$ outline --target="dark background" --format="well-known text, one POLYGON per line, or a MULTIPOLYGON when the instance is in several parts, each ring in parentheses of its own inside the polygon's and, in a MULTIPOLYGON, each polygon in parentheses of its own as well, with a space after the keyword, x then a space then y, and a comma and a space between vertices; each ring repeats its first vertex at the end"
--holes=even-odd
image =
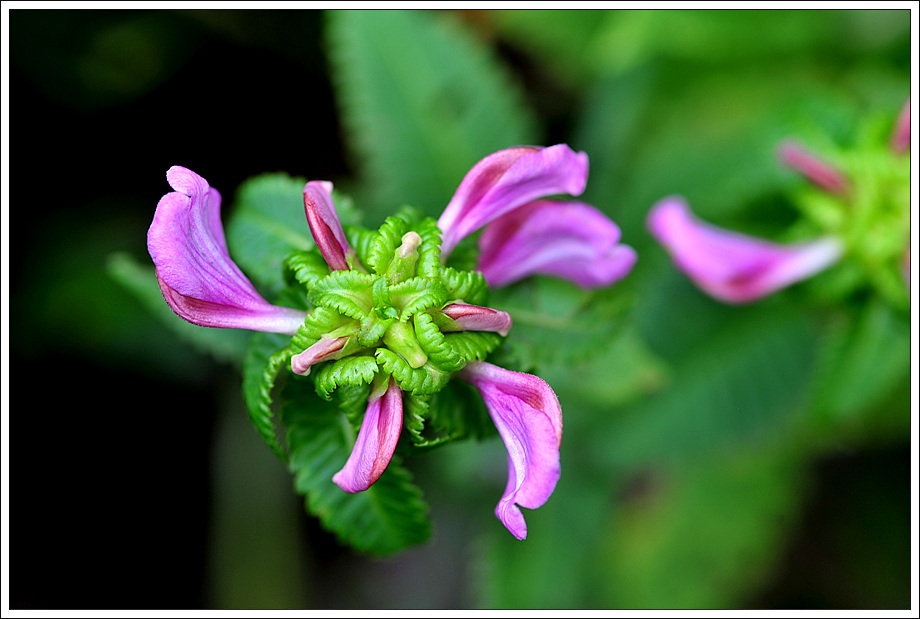
MULTIPOLYGON (((343 142, 323 55, 322 13, 309 11, 62 11, 12 10, 10 17, 10 207, 10 604, 13 609, 94 608, 200 608, 214 605, 211 525, 214 514, 214 442, 226 387, 238 380, 235 370, 189 350, 142 311, 134 299, 104 274, 105 259, 115 250, 145 257, 145 234, 159 197, 168 191, 164 172, 176 163, 198 171, 227 198, 248 177, 267 170, 335 180, 353 174, 343 142), (123 56, 110 54, 111 42, 130 41, 123 56)), ((868 495, 896 501, 906 518, 892 538, 909 539, 909 469, 910 445, 905 443, 881 450, 841 453, 816 465, 818 487, 773 582, 749 601, 753 607, 851 607, 893 602, 862 597, 841 572, 835 530, 868 495)), ((387 597, 356 597, 368 581, 382 576, 382 567, 341 547, 299 508, 300 498, 287 492, 301 540, 297 553, 312 592, 310 604, 317 607, 386 606, 387 597)), ((530 98, 552 133, 565 127, 564 94, 508 46, 498 46, 506 61, 519 72, 530 98)), ((442 567, 439 590, 420 595, 421 604, 463 606, 463 575, 442 567)), ((425 569, 425 554, 407 556, 391 570, 425 569)), ((862 525, 869 541, 878 533, 869 513, 862 525)), ((887 548, 906 560, 909 548, 887 548)), ((280 462, 265 465, 284 476, 280 462)))

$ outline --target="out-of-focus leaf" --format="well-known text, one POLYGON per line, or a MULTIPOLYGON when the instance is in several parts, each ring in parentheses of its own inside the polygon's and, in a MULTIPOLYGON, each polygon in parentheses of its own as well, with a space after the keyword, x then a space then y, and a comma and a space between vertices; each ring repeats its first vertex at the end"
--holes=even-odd
POLYGON ((567 282, 553 278, 536 277, 494 292, 491 306, 511 313, 513 324, 505 353, 509 362, 524 370, 556 364, 567 364, 589 359, 605 350, 615 338, 626 323, 633 298, 628 290, 615 287, 590 291, 584 291, 567 282))
POLYGON ((367 201, 382 214, 402 204, 413 204, 430 216, 438 216, 470 167, 489 153, 516 145, 537 143, 533 120, 509 78, 489 54, 486 47, 446 14, 410 11, 330 11, 327 26, 332 75, 351 145, 360 160, 369 192, 367 201))
MULTIPOLYGON (((910 323, 902 313, 878 301, 873 301, 861 310, 855 320, 845 317, 837 324, 831 326, 823 342, 817 375, 812 394, 811 412, 817 425, 825 431, 839 425, 852 428, 866 425, 867 419, 860 419, 870 414, 900 384, 908 380, 910 369, 910 323)), ((905 427, 910 422, 906 406, 901 410, 894 410, 893 414, 903 414, 905 427)))
POLYGON ((166 303, 158 286, 154 266, 141 266, 130 254, 116 253, 110 256, 106 266, 108 274, 133 294, 143 305, 149 311, 178 336, 197 350, 211 354, 217 361, 240 363, 245 355, 246 347, 252 334, 248 331, 237 329, 204 328, 187 322, 175 314, 166 303))
POLYGON ((595 453, 622 466, 639 466, 651 462, 682 462, 707 454, 756 445, 796 429, 796 415, 803 407, 816 356, 817 334, 804 310, 777 299, 748 308, 735 308, 734 314, 682 358, 672 369, 670 382, 665 390, 638 403, 627 411, 619 411, 606 429, 592 437, 595 453))
POLYGON ((628 608, 735 608, 757 590, 783 550, 785 534, 797 519, 804 481, 798 459, 781 448, 750 451, 738 450, 695 463, 661 470, 653 469, 632 491, 624 494, 601 542, 604 558, 595 571, 601 607, 628 608))
POLYGON ((384 473, 368 490, 353 494, 347 493, 332 482, 333 475, 345 465, 354 444, 356 431, 334 403, 328 403, 316 396, 311 382, 293 380, 288 383, 282 393, 282 417, 287 429, 287 440, 290 453, 289 466, 295 477, 295 489, 305 496, 307 509, 343 542, 360 551, 374 555, 388 555, 425 541, 430 535, 431 529, 427 506, 418 487, 412 483, 410 474, 401 464, 398 457, 394 457, 384 473))

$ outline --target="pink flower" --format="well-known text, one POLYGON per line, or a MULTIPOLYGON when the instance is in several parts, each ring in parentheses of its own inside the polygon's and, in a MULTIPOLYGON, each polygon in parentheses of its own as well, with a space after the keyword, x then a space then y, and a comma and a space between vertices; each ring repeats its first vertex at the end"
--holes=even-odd
POLYGON ((682 198, 670 197, 659 201, 650 211, 647 221, 651 233, 668 251, 676 265, 683 271, 703 290, 715 298, 730 303, 743 303, 753 301, 812 276, 834 264, 842 254, 842 245, 836 238, 828 237, 805 243, 783 245, 715 227, 696 218, 682 198))
POLYGON ((207 327, 239 328, 276 333, 294 334, 306 315, 301 311, 269 304, 258 292, 229 256, 220 219, 221 195, 197 174, 183 167, 173 166, 167 173, 167 180, 175 191, 162 197, 148 232, 148 249, 155 265, 158 282, 165 299, 173 311, 188 322, 207 327))

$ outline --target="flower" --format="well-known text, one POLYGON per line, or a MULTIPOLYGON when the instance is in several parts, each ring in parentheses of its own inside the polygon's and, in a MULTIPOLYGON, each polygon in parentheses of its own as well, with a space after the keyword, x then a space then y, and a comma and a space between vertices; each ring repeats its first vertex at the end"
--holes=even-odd
POLYGON ((229 256, 219 218, 220 196, 198 174, 176 166, 166 175, 175 192, 161 198, 147 241, 165 299, 180 317, 194 323, 292 334, 290 371, 307 377, 316 366, 329 363, 314 374, 318 392, 327 395, 344 379, 348 385, 371 384, 365 412, 351 455, 331 480, 349 494, 369 489, 387 468, 402 433, 404 398, 426 398, 441 390, 453 375, 478 388, 509 454, 509 480, 495 514, 516 538, 525 539, 527 527, 519 507, 538 508, 550 497, 558 480, 562 422, 560 403, 549 385, 536 376, 506 370, 483 361, 513 326, 509 313, 475 304, 491 286, 501 286, 534 273, 560 276, 586 288, 606 285, 625 276, 635 263, 635 251, 619 243, 620 229, 591 205, 540 199, 555 193, 581 194, 587 179, 587 156, 561 144, 550 148, 522 147, 500 151, 484 158, 465 176, 439 221, 389 218, 369 244, 358 240, 353 248, 337 214, 329 181, 309 181, 302 192, 306 218, 325 267, 304 256, 293 276, 307 288, 314 309, 309 312, 275 306, 262 299, 229 256), (482 275, 460 273, 441 264, 461 239, 487 225, 480 241, 482 275), (458 332, 495 333, 470 340, 448 340, 458 332), (355 364, 339 374, 323 369, 352 360, 355 364))
POLYGON ((175 191, 165 195, 159 201, 153 221, 148 231, 148 250, 154 262, 159 286, 168 305, 180 317, 193 324, 210 327, 237 328, 293 335, 304 319, 305 312, 268 303, 258 292, 229 256, 220 219, 221 195, 199 175, 183 167, 175 166, 167 171, 167 180, 175 191))
POLYGON ((910 227, 906 204, 909 178, 902 163, 893 162, 891 156, 905 154, 909 146, 909 100, 903 107, 888 143, 880 148, 872 133, 868 133, 870 142, 858 145, 861 151, 840 157, 848 173, 822 159, 797 142, 789 139, 782 141, 777 148, 777 159, 806 178, 818 191, 811 190, 798 198, 804 212, 828 232, 810 241, 784 245, 722 229, 698 220, 681 197, 672 196, 655 203, 647 217, 647 225, 652 235, 664 246, 676 265, 702 290, 717 299, 729 303, 751 302, 812 276, 837 263, 844 253, 861 264, 847 276, 854 282, 853 272, 873 283, 880 292, 896 303, 903 303, 903 285, 891 275, 896 262, 909 288, 909 274, 902 237, 910 227))
POLYGON ((743 303, 753 301, 815 274, 835 263, 842 253, 842 246, 834 237, 827 237, 812 242, 789 245, 782 245, 715 227, 697 219, 682 198, 673 195, 653 205, 647 220, 650 232, 667 250, 678 267, 683 271, 704 291, 719 300, 730 303, 743 303))

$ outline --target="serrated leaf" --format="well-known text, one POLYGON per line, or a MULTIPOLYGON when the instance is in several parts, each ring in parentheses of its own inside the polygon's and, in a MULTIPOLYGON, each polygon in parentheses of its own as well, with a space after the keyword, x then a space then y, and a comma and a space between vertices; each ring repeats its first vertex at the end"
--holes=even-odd
POLYGON ((399 284, 389 287, 389 301, 399 312, 399 320, 404 321, 413 315, 430 308, 443 306, 449 298, 446 288, 437 280, 416 277, 405 281, 399 284))
POLYGON ((378 363, 382 369, 393 376, 400 388, 415 395, 429 395, 435 393, 444 387, 450 379, 451 374, 440 370, 429 362, 419 368, 411 368, 405 360, 398 354, 386 348, 377 348, 375 352, 378 363))
POLYGON ((453 301, 461 300, 468 304, 481 306, 487 304, 489 293, 488 284, 480 271, 459 271, 450 267, 441 268, 440 276, 448 291, 448 298, 453 301))
POLYGON ((258 433, 275 454, 284 460, 286 456, 276 433, 271 395, 278 375, 290 358, 287 336, 267 333, 257 333, 251 340, 248 353, 243 366, 243 394, 249 415, 258 433))
POLYGON ((460 381, 451 381, 439 392, 430 396, 414 396, 408 395, 404 397, 404 419, 411 438, 410 453, 421 453, 451 442, 470 437, 482 438, 495 433, 495 427, 478 392, 467 384, 460 381))
POLYGON ((467 363, 474 361, 484 361, 488 355, 498 347, 502 340, 501 336, 496 333, 467 331, 468 332, 448 333, 444 335, 447 345, 461 357, 467 363))
POLYGON ((317 393, 326 400, 331 400, 333 391, 338 387, 346 385, 355 386, 370 384, 378 370, 378 366, 373 356, 366 355, 355 355, 324 363, 315 372, 315 384, 317 393))
POLYGON ((433 320, 431 315, 424 313, 418 313, 413 318, 416 336, 420 346, 429 358, 429 362, 446 372, 455 372, 461 369, 467 362, 462 355, 452 349, 445 337, 433 320))
POLYGON ((295 281, 305 285, 308 289, 312 289, 313 285, 319 280, 329 274, 329 267, 322 255, 317 251, 296 251, 288 255, 284 261, 284 267, 288 270, 295 281))
POLYGON ((407 222, 398 216, 390 216, 384 222, 370 246, 367 257, 367 265, 378 274, 384 274, 393 258, 396 250, 402 243, 402 238, 409 230, 407 222))
POLYGON ((436 13, 408 11, 365 12, 361 11, 338 11, 327 13, 328 48, 338 100, 342 104, 344 121, 351 143, 363 161, 369 187, 373 187, 373 209, 407 203, 419 206, 427 215, 438 215, 467 171, 482 157, 511 145, 539 143, 532 119, 517 90, 483 45, 447 16, 436 13))
POLYGON ((346 493, 332 482, 332 476, 343 467, 354 445, 355 430, 335 406, 318 398, 305 382, 290 382, 284 392, 283 420, 288 429, 287 440, 290 453, 290 470, 295 475, 295 489, 305 496, 307 511, 319 518, 324 528, 334 533, 340 541, 362 552, 374 555, 388 555, 428 540, 431 530, 428 509, 417 486, 412 483, 410 474, 402 466, 398 457, 394 457, 380 479, 366 491, 353 494, 346 493))
POLYGON ((359 320, 368 314, 374 306, 373 294, 374 276, 356 271, 334 271, 325 278, 314 283, 309 295, 314 304, 335 310, 345 315, 359 320))
POLYGON ((298 352, 306 349, 324 335, 332 332, 350 323, 354 324, 353 319, 343 316, 337 312, 323 307, 314 307, 307 315, 303 324, 291 340, 291 348, 298 352))

